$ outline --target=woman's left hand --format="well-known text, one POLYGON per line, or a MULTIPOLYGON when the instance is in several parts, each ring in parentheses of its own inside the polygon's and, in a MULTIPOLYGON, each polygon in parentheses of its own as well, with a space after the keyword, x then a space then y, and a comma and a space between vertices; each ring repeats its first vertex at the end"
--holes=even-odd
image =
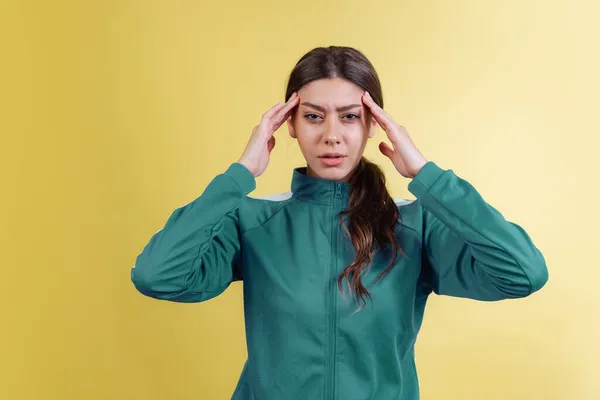
POLYGON ((403 177, 410 178, 414 178, 421 169, 428 161, 416 147, 404 127, 399 125, 380 107, 376 104, 368 92, 365 91, 362 97, 362 100, 370 110, 376 121, 384 130, 392 144, 392 148, 384 142, 379 143, 379 148, 382 153, 391 160, 397 170, 403 177))

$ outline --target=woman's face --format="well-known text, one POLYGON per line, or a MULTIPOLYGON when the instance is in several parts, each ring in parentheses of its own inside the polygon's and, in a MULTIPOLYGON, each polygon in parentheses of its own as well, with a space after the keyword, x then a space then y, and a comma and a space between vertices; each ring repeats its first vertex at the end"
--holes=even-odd
POLYGON ((375 135, 376 124, 366 106, 362 101, 363 89, 353 83, 340 78, 314 80, 297 91, 301 100, 288 123, 290 136, 297 139, 301 150, 307 163, 307 172, 309 176, 341 181, 346 181, 350 174, 357 165, 362 157, 367 140, 375 135))

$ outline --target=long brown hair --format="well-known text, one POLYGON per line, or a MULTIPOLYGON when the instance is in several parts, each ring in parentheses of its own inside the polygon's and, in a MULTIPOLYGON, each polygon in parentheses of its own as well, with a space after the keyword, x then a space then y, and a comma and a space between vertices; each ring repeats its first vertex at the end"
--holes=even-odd
MULTIPOLYGON (((366 305, 365 296, 372 301, 372 297, 361 281, 362 273, 372 261, 376 251, 392 247, 392 256, 389 265, 374 281, 375 284, 389 272, 396 260, 398 251, 404 253, 395 236, 396 223, 401 219, 399 211, 387 189, 385 175, 379 166, 363 157, 349 177, 350 193, 349 206, 339 214, 340 220, 356 250, 356 256, 353 262, 347 266, 338 279, 338 287, 344 295, 342 282, 345 277, 355 300, 362 299, 361 310, 366 305), (343 219, 344 215, 348 215, 349 227, 345 225, 343 219)), ((315 48, 301 57, 290 74, 285 96, 286 101, 303 86, 315 80, 338 77, 347 80, 368 91, 376 104, 383 108, 383 98, 381 85, 377 74, 373 66, 363 53, 351 47, 331 46, 315 48)))

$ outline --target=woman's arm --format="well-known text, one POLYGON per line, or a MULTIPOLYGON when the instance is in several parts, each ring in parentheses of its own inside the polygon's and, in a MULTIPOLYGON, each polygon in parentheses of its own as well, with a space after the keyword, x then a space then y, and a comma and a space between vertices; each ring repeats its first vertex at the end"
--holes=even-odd
POLYGON ((234 163, 223 173, 214 178, 200 197, 173 212, 163 228, 154 235, 138 256, 135 264, 131 271, 131 279, 138 291, 147 296, 159 299, 180 302, 202 302, 221 294, 233 280, 242 280, 240 260, 240 238, 238 209, 244 197, 255 189, 255 178, 249 170, 239 163, 234 163))
POLYGON ((434 292, 438 294, 488 301, 524 297, 540 289, 548 281, 548 272, 544 258, 525 230, 518 225, 506 220, 500 212, 486 202, 471 184, 455 175, 452 170, 443 170, 433 162, 429 161, 412 180, 408 187, 423 206, 423 267, 434 292))

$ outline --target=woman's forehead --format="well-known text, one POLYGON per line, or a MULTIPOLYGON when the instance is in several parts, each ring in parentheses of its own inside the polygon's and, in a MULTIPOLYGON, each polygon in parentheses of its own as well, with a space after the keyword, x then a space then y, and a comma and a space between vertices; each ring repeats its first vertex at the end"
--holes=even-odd
POLYGON ((353 83, 339 78, 323 79, 311 82, 303 87, 298 91, 302 103, 306 102, 328 109, 335 110, 341 107, 346 107, 352 104, 358 105, 362 105, 362 97, 364 90, 353 83))
POLYGON ((328 79, 321 79, 313 81, 305 85, 299 90, 299 94, 312 95, 318 95, 324 97, 333 97, 356 96, 360 97, 364 91, 362 88, 352 82, 339 78, 332 78, 328 79))

